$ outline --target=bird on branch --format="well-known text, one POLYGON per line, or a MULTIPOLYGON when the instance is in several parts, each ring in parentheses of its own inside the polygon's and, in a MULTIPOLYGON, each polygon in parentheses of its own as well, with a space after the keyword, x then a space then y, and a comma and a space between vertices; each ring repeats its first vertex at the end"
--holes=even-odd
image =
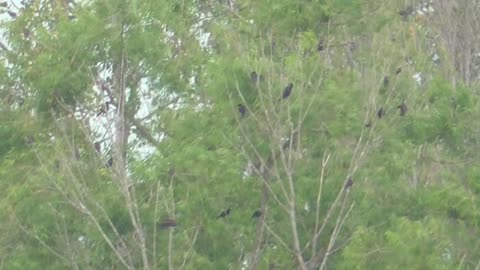
POLYGON ((231 209, 229 208, 225 210, 220 213, 217 217, 217 219, 224 218, 229 215, 230 215, 231 211, 231 209))

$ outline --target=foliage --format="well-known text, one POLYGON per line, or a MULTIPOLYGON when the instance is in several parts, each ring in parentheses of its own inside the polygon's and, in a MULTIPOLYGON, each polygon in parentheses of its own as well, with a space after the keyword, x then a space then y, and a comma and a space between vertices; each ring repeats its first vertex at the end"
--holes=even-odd
POLYGON ((104 0, 65 4, 26 1, 16 16, 2 26, 6 33, 1 45, 0 102, 0 207, 2 267, 10 269, 162 269, 476 269, 480 252, 477 237, 480 218, 476 204, 480 192, 478 162, 478 98, 471 80, 452 83, 444 73, 451 70, 447 50, 436 51, 442 41, 430 37, 435 28, 421 13, 407 12, 394 1, 293 1, 283 0, 247 1, 128 1, 104 0), (442 57, 442 61, 432 61, 432 54, 442 57))

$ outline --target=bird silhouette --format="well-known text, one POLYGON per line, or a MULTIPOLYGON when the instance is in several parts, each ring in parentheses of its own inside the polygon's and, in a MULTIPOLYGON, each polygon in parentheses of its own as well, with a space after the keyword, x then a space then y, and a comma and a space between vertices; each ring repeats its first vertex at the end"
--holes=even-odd
POLYGON ((177 223, 174 219, 168 218, 163 220, 161 221, 163 222, 159 223, 160 228, 163 229, 174 227, 178 226, 177 225, 177 223))
POLYGON ((353 183, 353 179, 350 177, 349 177, 345 185, 345 189, 348 189, 352 187, 353 183))
POLYGON ((257 82, 258 78, 258 74, 254 71, 250 73, 250 78, 253 82, 257 82))
POLYGON ((239 104, 237 105, 238 109, 238 110, 242 117, 246 115, 246 110, 247 112, 245 105, 241 104, 239 104))
POLYGON ((399 16, 400 15, 402 19, 402 21, 406 21, 410 15, 412 15, 414 12, 414 8, 411 6, 407 6, 406 8, 398 12, 399 16))
POLYGON ((384 87, 387 87, 389 83, 389 76, 384 76, 383 81, 383 83, 384 87))
POLYGON ((318 43, 317 47, 317 51, 320 52, 324 49, 324 41, 322 40, 321 39, 318 43))
POLYGON ((230 215, 231 209, 229 208, 225 210, 220 213, 217 217, 217 219, 226 217, 226 216, 230 215))
POLYGON ((293 87, 293 83, 289 83, 285 89, 284 89, 282 97, 284 99, 288 98, 291 94, 293 87))
POLYGON ((377 112, 377 116, 379 119, 383 117, 385 114, 385 109, 384 111, 383 107, 380 107, 378 111, 377 112))
POLYGON ((13 12, 14 11, 7 10, 7 12, 12 18, 16 18, 17 17, 17 13, 13 12))
POLYGON ((251 219, 252 218, 258 218, 262 216, 262 212, 260 210, 256 210, 252 215, 251 219))
POLYGON ((95 142, 94 145, 95 151, 99 154, 101 154, 101 143, 99 142, 95 142))
POLYGON ((450 207, 447 212, 448 216, 453 219, 458 219, 459 217, 459 213, 457 209, 452 207, 450 207))
POLYGON ((395 72, 395 73, 397 76, 400 72, 401 74, 402 68, 401 67, 397 68, 397 70, 395 72))
POLYGON ((107 162, 106 164, 106 168, 107 167, 109 168, 113 166, 113 157, 110 157, 107 162))
POLYGON ((400 116, 405 116, 408 110, 408 108, 406 104, 404 103, 406 102, 402 102, 402 104, 398 105, 397 108, 400 109, 400 116))

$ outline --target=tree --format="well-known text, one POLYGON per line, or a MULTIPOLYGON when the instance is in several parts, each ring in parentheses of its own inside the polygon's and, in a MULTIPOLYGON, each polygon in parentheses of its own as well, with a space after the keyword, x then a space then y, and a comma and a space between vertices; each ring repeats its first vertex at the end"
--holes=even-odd
POLYGON ((8 24, 6 41, 1 50, 2 127, 0 144, 2 199, 2 245, 6 269, 71 268, 86 269, 296 269, 475 268, 478 264, 478 241, 469 236, 479 231, 474 203, 478 193, 477 168, 469 165, 477 161, 477 97, 472 95, 471 82, 462 76, 463 84, 440 79, 449 62, 433 63, 431 57, 430 24, 419 11, 422 6, 401 6, 395 1, 181 1, 100 1, 86 3, 26 2, 21 10, 5 7, 16 14, 8 24))

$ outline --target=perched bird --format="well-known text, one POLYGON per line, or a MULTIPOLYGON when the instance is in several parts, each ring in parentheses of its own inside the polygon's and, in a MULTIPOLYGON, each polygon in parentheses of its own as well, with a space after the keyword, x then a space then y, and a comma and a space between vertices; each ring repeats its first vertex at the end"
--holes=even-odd
POLYGON ((17 16, 18 15, 14 12, 9 10, 7 10, 7 12, 12 18, 16 18, 17 16))
POLYGON ((459 214, 457 209, 453 207, 450 207, 447 212, 448 216, 453 219, 457 219, 459 218, 459 214))
POLYGON ((256 210, 252 215, 252 218, 258 218, 262 216, 262 212, 260 210, 256 210))
POLYGON ((217 219, 226 217, 227 216, 230 214, 231 210, 230 208, 229 208, 225 210, 220 213, 218 217, 217 215, 217 219))
POLYGON ((402 68, 401 67, 397 68, 397 70, 395 72, 395 73, 397 76, 400 72, 401 74, 402 68))
POLYGON ((250 78, 253 82, 257 82, 258 78, 258 74, 254 71, 250 73, 250 78))
POLYGON ((411 6, 407 6, 406 8, 398 12, 398 13, 401 17, 403 21, 406 21, 408 17, 414 13, 414 8, 411 6))
POLYGON ((26 28, 23 29, 23 34, 25 38, 28 38, 30 35, 30 31, 26 28))
POLYGON ((264 81, 262 80, 264 79, 262 75, 258 75, 257 72, 253 71, 250 74, 250 78, 252 82, 256 83, 260 81, 264 81))
POLYGON ((353 179, 350 177, 349 177, 345 185, 345 189, 348 189, 352 187, 353 183, 353 179))
POLYGON ((110 157, 107 162, 106 164, 106 168, 107 167, 109 168, 113 166, 113 157, 110 157))
POLYGON ((284 149, 284 150, 288 148, 290 145, 290 139, 287 139, 282 145, 282 149, 284 149))
POLYGON ((324 49, 324 41, 322 40, 320 40, 317 46, 317 51, 320 52, 324 49))
POLYGON ((97 117, 101 115, 105 115, 106 113, 107 111, 108 113, 110 102, 107 101, 104 105, 101 106, 97 114, 97 117))
POLYGON ((408 108, 406 104, 404 103, 406 102, 401 102, 403 103, 399 105, 396 107, 400 109, 400 116, 405 116, 405 115, 408 110, 408 108))
POLYGON ((378 111, 377 112, 377 116, 379 119, 383 117, 385 114, 385 109, 384 111, 383 107, 380 107, 378 111))
POLYGON ((94 145, 95 151, 99 154, 101 154, 101 143, 99 142, 95 142, 94 145))
POLYGON ((289 97, 292 91, 293 87, 293 83, 289 83, 285 89, 284 89, 283 93, 282 98, 285 99, 289 97))
POLYGON ((242 117, 246 115, 246 110, 247 112, 245 105, 241 104, 239 104, 237 105, 238 109, 238 110, 242 117))
POLYGON ((384 76, 383 81, 383 83, 384 87, 387 87, 389 83, 389 76, 384 76))
POLYGON ((34 137, 30 136, 27 136, 25 139, 26 144, 30 146, 34 144, 35 142, 35 141, 34 137))
POLYGON ((74 153, 73 153, 76 160, 79 160, 81 157, 80 150, 77 148, 75 148, 74 153))
POLYGON ((171 227, 175 227, 177 226, 177 222, 174 219, 168 218, 163 220, 161 221, 163 222, 159 223, 159 227, 162 229, 171 228, 171 227))

